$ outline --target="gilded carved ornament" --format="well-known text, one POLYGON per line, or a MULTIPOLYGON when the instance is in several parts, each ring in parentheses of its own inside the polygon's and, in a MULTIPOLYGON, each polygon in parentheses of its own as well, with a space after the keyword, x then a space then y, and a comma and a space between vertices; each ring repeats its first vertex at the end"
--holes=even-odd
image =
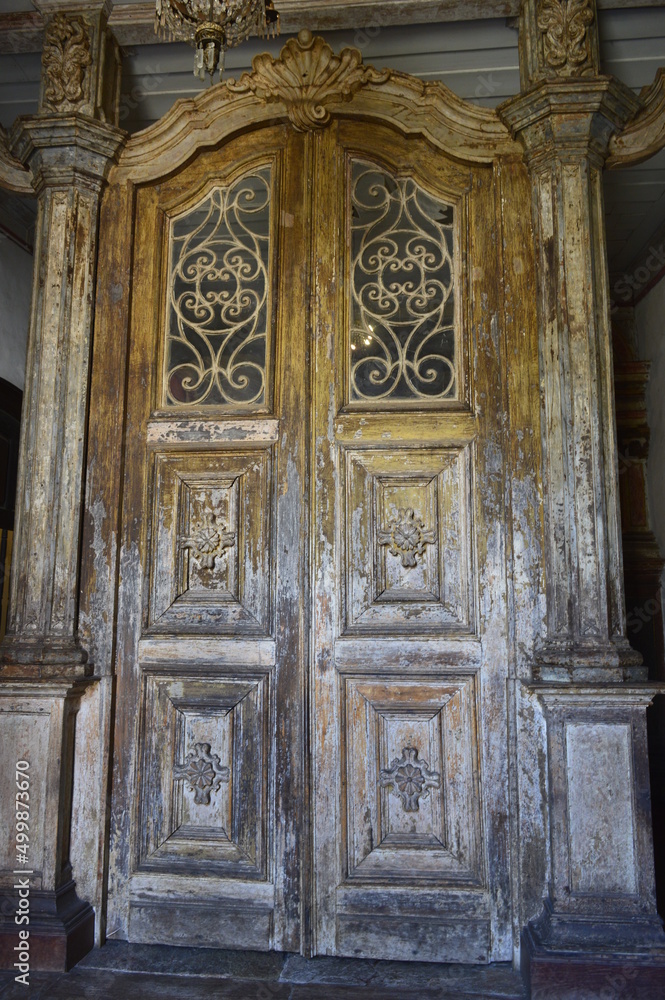
POLYGON ((92 61, 89 33, 85 20, 80 17, 57 13, 47 26, 42 57, 44 78, 43 107, 56 112, 74 111, 79 110, 86 102, 84 84, 86 72, 92 61))
POLYGON ((305 131, 325 126, 330 120, 330 114, 325 105, 333 101, 348 100, 366 83, 384 83, 390 76, 390 71, 378 71, 371 67, 363 66, 361 53, 355 49, 345 47, 338 56, 321 37, 313 37, 310 31, 300 31, 297 39, 289 39, 276 60, 270 54, 261 54, 254 59, 252 73, 245 73, 238 82, 227 81, 228 90, 235 93, 251 92, 268 103, 280 101, 286 105, 289 118, 297 130, 305 131))
POLYGON ((563 76, 578 76, 594 73, 589 30, 595 19, 595 14, 593 0, 541 0, 537 9, 537 26, 542 38, 543 56, 546 67, 563 76))

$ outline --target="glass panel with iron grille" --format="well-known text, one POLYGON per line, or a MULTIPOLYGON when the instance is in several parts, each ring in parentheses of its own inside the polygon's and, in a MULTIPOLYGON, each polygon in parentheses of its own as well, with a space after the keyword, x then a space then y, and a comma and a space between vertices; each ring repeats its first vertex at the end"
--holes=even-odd
POLYGON ((381 403, 393 405, 435 402, 457 398, 454 251, 455 209, 424 190, 411 178, 395 177, 368 161, 352 160, 350 183, 351 235, 349 394, 351 403, 381 403))
POLYGON ((171 221, 170 234, 164 389, 163 405, 194 408, 216 406, 258 408, 266 405, 266 370, 269 353, 268 323, 271 311, 270 244, 271 167, 266 165, 247 174, 226 188, 214 188, 200 204, 171 221))

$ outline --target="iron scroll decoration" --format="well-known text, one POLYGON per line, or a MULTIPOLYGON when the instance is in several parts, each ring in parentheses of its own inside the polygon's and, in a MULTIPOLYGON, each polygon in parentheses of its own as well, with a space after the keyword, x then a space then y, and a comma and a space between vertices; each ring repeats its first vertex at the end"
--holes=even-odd
POLYGON ((226 187, 215 187, 196 207, 171 220, 169 243, 169 264, 165 354, 164 405, 171 407, 231 406, 260 407, 266 403, 266 376, 268 328, 271 295, 270 270, 271 167, 267 164, 244 175, 226 187))
POLYGON ((350 300, 350 402, 396 403, 438 401, 455 397, 457 391, 454 264, 455 208, 430 194, 409 177, 396 177, 367 160, 352 160, 350 183, 351 249, 350 300))

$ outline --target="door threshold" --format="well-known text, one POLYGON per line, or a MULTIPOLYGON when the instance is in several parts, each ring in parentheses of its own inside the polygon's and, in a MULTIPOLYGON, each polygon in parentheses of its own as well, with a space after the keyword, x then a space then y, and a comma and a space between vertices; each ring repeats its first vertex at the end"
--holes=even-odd
POLYGON ((319 996, 317 987, 327 987, 321 997, 351 997, 360 993, 384 997, 421 998, 468 1000, 525 1000, 527 995, 520 974, 508 963, 473 965, 404 962, 321 956, 309 959, 299 955, 270 952, 233 951, 108 941, 102 948, 93 950, 75 967, 79 974, 88 971, 156 977, 183 978, 222 982, 227 981, 265 986, 265 998, 319 996), (339 988, 339 994, 330 992, 333 987, 339 988))

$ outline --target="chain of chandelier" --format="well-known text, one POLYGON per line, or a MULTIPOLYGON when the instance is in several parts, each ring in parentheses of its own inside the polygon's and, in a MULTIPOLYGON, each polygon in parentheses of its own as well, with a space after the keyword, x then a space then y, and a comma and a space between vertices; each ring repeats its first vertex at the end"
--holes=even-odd
POLYGON ((212 82, 215 72, 219 69, 220 79, 223 72, 225 54, 227 50, 239 44, 251 35, 262 37, 274 37, 279 34, 279 15, 274 6, 273 0, 156 0, 156 16, 155 29, 175 40, 185 40, 195 47, 194 74, 204 80, 208 73, 212 82))

